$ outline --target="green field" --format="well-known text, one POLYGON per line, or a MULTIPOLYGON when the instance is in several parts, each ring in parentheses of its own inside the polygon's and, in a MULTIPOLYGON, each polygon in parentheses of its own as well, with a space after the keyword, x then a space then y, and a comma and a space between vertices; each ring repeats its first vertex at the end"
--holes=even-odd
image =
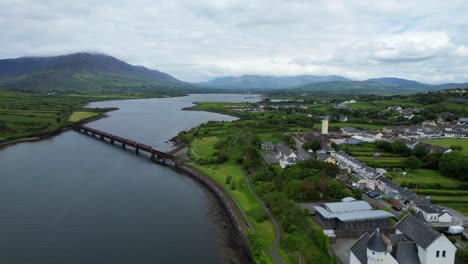
MULTIPOLYGON (((329 130, 333 131, 337 131, 341 128, 346 127, 353 127, 357 129, 368 130, 380 130, 385 126, 379 125, 368 124, 356 123, 351 123, 344 122, 340 123, 329 123, 329 130)), ((322 126, 321 124, 316 124, 315 127, 320 130, 322 126)))
MULTIPOLYGON (((411 184, 409 183, 417 184, 419 188, 424 189, 428 186, 432 185, 437 184, 443 189, 457 189, 458 186, 460 186, 461 182, 457 180, 443 176, 438 171, 425 169, 418 169, 411 172, 407 172, 407 176, 403 177, 394 177, 394 181, 399 184, 411 184)), ((427 189, 436 189, 431 187, 427 189)))
POLYGON ((446 206, 456 210, 464 214, 468 214, 468 190, 464 190, 460 189, 463 184, 461 181, 443 176, 437 171, 424 169, 420 169, 412 172, 408 172, 408 176, 404 177, 394 177, 393 180, 397 183, 403 186, 408 186, 412 191, 421 196, 431 196, 434 203, 446 206))
POLYGON ((434 145, 445 146, 445 147, 456 146, 462 146, 462 153, 466 155, 468 155, 468 138, 464 138, 460 139, 453 138, 451 139, 437 139, 423 140, 423 142, 434 145))
POLYGON ((68 121, 73 122, 75 122, 90 118, 94 117, 98 115, 98 113, 92 112, 86 112, 76 111, 72 113, 68 120, 68 121))
POLYGON ((37 136, 45 134, 56 130, 64 126, 72 124, 77 121, 101 114, 110 109, 91 109, 83 108, 84 104, 94 101, 108 100, 113 99, 126 99, 135 97, 129 97, 114 95, 89 95, 67 94, 58 94, 52 95, 36 93, 29 93, 6 91, 0 91, 0 142, 14 140, 19 138, 37 136))

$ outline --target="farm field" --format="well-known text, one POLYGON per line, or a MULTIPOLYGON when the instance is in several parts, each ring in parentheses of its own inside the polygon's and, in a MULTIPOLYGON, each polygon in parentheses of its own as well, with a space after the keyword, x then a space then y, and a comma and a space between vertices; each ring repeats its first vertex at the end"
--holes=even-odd
POLYGON ((461 152, 466 155, 468 155, 468 138, 462 138, 460 139, 453 138, 449 139, 437 139, 423 140, 423 142, 430 144, 442 146, 447 147, 454 146, 452 145, 458 146, 462 146, 462 148, 461 152))
POLYGON ((464 214, 468 214, 468 190, 461 188, 466 188, 466 184, 460 181, 443 176, 438 171, 424 169, 420 169, 413 172, 408 172, 408 176, 404 177, 394 177, 393 180, 400 185, 409 187, 414 192, 421 196, 431 196, 434 203, 443 205, 454 209, 464 214))

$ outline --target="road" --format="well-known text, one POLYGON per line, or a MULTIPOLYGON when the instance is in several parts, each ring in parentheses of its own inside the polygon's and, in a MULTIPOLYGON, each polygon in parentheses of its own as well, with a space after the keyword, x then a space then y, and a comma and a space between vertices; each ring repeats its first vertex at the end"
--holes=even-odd
POLYGON ((272 259, 276 264, 281 264, 282 262, 280 257, 279 256, 278 251, 278 247, 281 236, 281 229, 278 223, 271 213, 270 211, 265 205, 261 199, 260 199, 252 188, 248 177, 244 172, 243 174, 244 178, 247 184, 247 186, 249 190, 253 195, 258 202, 263 208, 266 212, 274 227, 276 234, 275 240, 273 242, 272 247, 272 251, 270 252, 266 249, 264 247, 264 250, 272 259))
POLYGON ((296 144, 296 146, 299 156, 302 160, 306 160, 311 158, 310 154, 302 148, 303 143, 304 144, 300 139, 295 136, 292 136, 296 144))

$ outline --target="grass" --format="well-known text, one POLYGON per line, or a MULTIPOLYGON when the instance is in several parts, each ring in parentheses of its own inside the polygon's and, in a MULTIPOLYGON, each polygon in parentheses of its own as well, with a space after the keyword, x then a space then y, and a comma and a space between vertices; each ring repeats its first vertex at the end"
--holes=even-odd
POLYGON ((92 112, 86 112, 76 111, 72 113, 68 119, 68 121, 73 122, 75 122, 90 118, 94 117, 98 115, 98 113, 92 112))
POLYGON ((421 169, 409 172, 407 177, 394 177, 393 180, 400 185, 411 185, 411 190, 417 194, 423 196, 431 196, 434 203, 446 206, 456 210, 464 214, 468 214, 468 190, 464 190, 460 189, 463 183, 461 181, 443 176, 438 171, 425 169, 421 169))
MULTIPOLYGON (((261 207, 247 187, 244 179, 242 170, 239 165, 231 164, 204 165, 202 166, 192 162, 191 165, 206 173, 224 187, 234 198, 241 208, 244 213, 254 208, 261 207), (236 189, 232 190, 229 184, 226 183, 226 179, 229 174, 232 178, 232 181, 236 182, 236 189)), ((261 242, 263 246, 269 250, 271 250, 273 242, 275 238, 275 231, 273 225, 270 220, 263 221, 259 223, 257 222, 251 217, 247 215, 248 220, 253 226, 256 232, 257 237, 261 242)))
POLYGON ((459 139, 451 138, 449 139, 437 139, 423 140, 423 142, 428 143, 434 145, 442 146, 446 147, 455 146, 462 146, 462 150, 461 152, 466 155, 468 155, 468 138, 463 139, 459 139))
POLYGON ((408 172, 408 176, 404 177, 396 177, 392 180, 399 184, 409 183, 413 183, 421 186, 419 188, 424 188, 429 185, 437 184, 443 189, 456 189, 460 186, 461 182, 457 180, 446 177, 440 174, 438 171, 425 169, 420 169, 408 172))
POLYGON ((89 109, 81 107, 85 104, 94 101, 114 99, 127 99, 127 97, 116 95, 92 95, 60 94, 52 95, 37 93, 31 93, 7 91, 0 91, 0 142, 14 140, 20 138, 38 136, 54 131, 62 127, 91 116, 96 116, 110 109, 89 109))
MULTIPOLYGON (((380 125, 368 124, 356 123, 352 123, 343 122, 339 123, 329 123, 329 130, 333 131, 337 131, 341 128, 346 127, 354 127, 358 129, 367 130, 380 130, 385 126, 380 125)), ((321 128, 321 124, 316 124, 315 127, 320 130, 321 128)))

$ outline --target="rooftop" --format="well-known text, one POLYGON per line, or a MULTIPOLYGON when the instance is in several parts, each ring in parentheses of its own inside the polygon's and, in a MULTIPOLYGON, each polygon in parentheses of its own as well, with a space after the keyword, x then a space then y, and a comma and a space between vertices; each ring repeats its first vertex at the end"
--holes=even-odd
POLYGON ((422 248, 426 248, 436 240, 441 234, 437 232, 410 214, 407 214, 404 218, 399 221, 396 226, 396 229, 400 231, 422 248))

